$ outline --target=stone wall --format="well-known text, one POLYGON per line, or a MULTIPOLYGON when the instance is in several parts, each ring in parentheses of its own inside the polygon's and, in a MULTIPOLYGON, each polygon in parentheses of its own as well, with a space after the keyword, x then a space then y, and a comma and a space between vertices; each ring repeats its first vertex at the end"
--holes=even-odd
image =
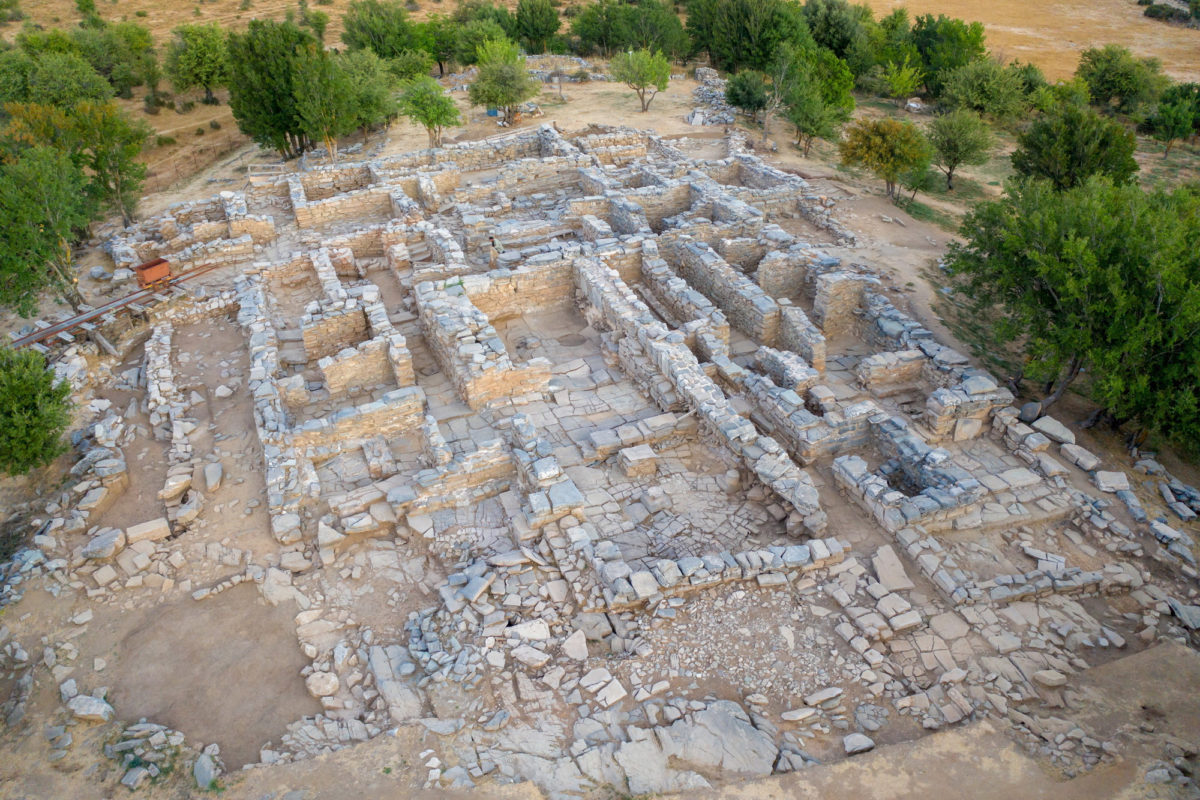
POLYGON ((300 319, 301 336, 309 361, 315 360, 336 354, 345 347, 366 340, 368 327, 367 318, 357 301, 349 300, 336 303, 324 300, 319 302, 318 309, 311 313, 306 312, 300 319))
POLYGON ((833 337, 852 332, 856 326, 856 313, 864 304, 864 293, 868 286, 878 285, 878 279, 872 276, 844 271, 824 273, 816 277, 816 288, 813 307, 813 319, 821 328, 827 338, 833 337))
POLYGON ((784 349, 796 352, 818 371, 823 372, 825 368, 826 352, 826 343, 824 335, 809 319, 802 309, 787 302, 780 302, 781 318, 778 341, 778 346, 784 349))
POLYGON ((773 345, 777 342, 780 322, 780 306, 751 280, 731 267, 710 248, 685 237, 680 238, 677 243, 664 249, 666 260, 674 265, 684 279, 716 304, 724 313, 732 325, 760 344, 773 345))
POLYGON ((378 400, 343 409, 326 418, 308 420, 295 429, 292 439, 293 446, 298 449, 310 447, 344 447, 356 446, 364 440, 376 436, 385 436, 420 429, 425 417, 425 394, 418 386, 407 386, 388 392, 378 400))

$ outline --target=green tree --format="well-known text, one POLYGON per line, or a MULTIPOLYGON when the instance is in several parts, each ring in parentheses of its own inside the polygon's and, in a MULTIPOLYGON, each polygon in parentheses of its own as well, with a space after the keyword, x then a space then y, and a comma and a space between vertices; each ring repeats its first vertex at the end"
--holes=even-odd
POLYGON ((895 201, 899 199, 898 185, 904 174, 916 172, 922 165, 928 165, 931 151, 928 141, 912 123, 889 118, 860 120, 848 128, 845 137, 839 145, 842 164, 865 168, 884 180, 888 197, 895 201))
POLYGON ((400 113, 426 129, 429 140, 430 147, 441 147, 444 128, 462 125, 459 111, 453 99, 447 96, 437 81, 427 75, 413 81, 406 85, 400 97, 400 113))
POLYGON ((846 0, 806 0, 803 8, 808 27, 816 44, 829 50, 849 64, 854 72, 859 73, 874 65, 877 53, 866 53, 871 47, 872 30, 875 26, 868 6, 853 6, 846 0))
POLYGON ((619 0, 598 0, 583 7, 571 24, 571 32, 580 39, 580 50, 585 54, 597 52, 606 57, 629 46, 632 36, 629 26, 628 6, 619 0))
POLYGON ((143 122, 136 120, 112 102, 82 101, 71 111, 73 131, 82 163, 90 177, 94 193, 102 203, 120 213, 125 225, 131 225, 133 212, 139 199, 147 167, 137 160, 142 148, 154 131, 143 122))
POLYGON ((548 40, 558 32, 561 22, 557 12, 550 0, 518 0, 515 17, 515 32, 518 39, 530 52, 539 53, 546 52, 548 40))
POLYGON ((678 16, 673 9, 660 0, 637 0, 631 4, 622 4, 624 22, 622 31, 626 38, 618 44, 625 49, 644 49, 652 51, 662 51, 670 60, 687 55, 691 45, 678 16))
POLYGON ((962 164, 974 165, 986 163, 993 140, 989 127, 979 115, 969 109, 959 109, 933 119, 929 129, 929 139, 933 149, 933 163, 945 174, 947 190, 953 190, 952 182, 955 170, 962 164))
POLYGON ((1117 183, 1128 183, 1139 168, 1133 157, 1136 143, 1134 135, 1118 123, 1101 116, 1089 108, 1067 104, 1037 120, 1017 139, 1018 147, 1011 156, 1014 169, 1021 175, 1040 177, 1050 180, 1057 189, 1062 190, 1080 185, 1091 175, 1104 174, 1117 183))
POLYGON ((769 98, 765 74, 761 71, 749 69, 743 69, 728 79, 725 89, 725 99, 728 104, 740 110, 755 119, 767 106, 769 98))
POLYGON ((230 90, 230 107, 241 131, 260 144, 277 149, 284 158, 297 157, 308 145, 295 100, 295 81, 298 62, 308 48, 317 46, 313 35, 292 23, 261 20, 252 20, 244 33, 231 33, 228 40, 229 68, 227 83, 230 90))
MULTIPOLYGON (((399 83, 391 70, 391 64, 368 50, 342 52, 335 57, 336 64, 344 76, 351 98, 350 102, 354 119, 352 127, 356 127, 365 133, 367 129, 394 119, 400 110, 393 90, 399 83)), ((426 73, 429 69, 427 60, 426 73)))
POLYGON ((540 83, 530 76, 526 68, 525 61, 516 44, 506 40, 487 40, 478 49, 478 74, 475 82, 470 85, 468 95, 472 105, 498 108, 502 110, 504 124, 515 124, 518 105, 535 96, 540 90, 540 83))
POLYGON ((922 83, 923 75, 918 63, 910 63, 910 56, 906 52, 901 63, 891 61, 886 64, 884 75, 884 79, 888 88, 889 96, 901 103, 914 94, 922 83))
MULTIPOLYGON (((429 74, 434 63, 433 56, 423 50, 408 50, 383 62, 390 73, 395 79, 397 83, 403 83, 429 74)), ((374 54, 371 50, 352 51, 353 52, 374 54)))
POLYGON ((1166 86, 1168 80, 1161 74, 1161 63, 1155 59, 1138 59, 1126 48, 1112 44, 1099 48, 1091 48, 1083 52, 1075 74, 1087 84, 1093 102, 1106 110, 1129 114, 1134 114, 1153 103, 1166 86))
POLYGON ((0 106, 9 103, 23 103, 30 100, 28 82, 29 76, 36 67, 36 59, 20 49, 0 50, 0 106))
POLYGON ((147 28, 132 22, 121 22, 112 24, 104 23, 96 27, 85 27, 72 30, 70 35, 76 52, 110 83, 119 97, 127 98, 132 96, 132 87, 141 83, 140 69, 145 58, 154 56, 153 40, 147 28))
POLYGON ((999 119, 1010 119, 1024 112, 1027 103, 1024 88, 1025 84, 1022 72, 1017 69, 1006 67, 990 59, 981 59, 966 64, 951 71, 945 76, 942 96, 945 102, 952 107, 972 110, 999 119))
POLYGON ((999 307, 1005 316, 992 329, 998 343, 1019 342, 1027 360, 1021 375, 1047 383, 1048 393, 1040 403, 1044 413, 1085 369, 1088 373, 1090 396, 1119 421, 1131 420, 1193 446, 1200 438, 1200 224, 1200 196, 1193 188, 1147 194, 1134 184, 1119 185, 1095 176, 1080 186, 1060 193, 1044 182, 1025 181, 1014 184, 1002 200, 981 204, 966 216, 961 231, 964 243, 952 243, 947 263, 966 282, 964 293, 981 311, 999 307))
POLYGON ((479 50, 484 43, 491 40, 503 40, 507 38, 504 28, 493 19, 475 19, 462 26, 458 32, 455 61, 465 65, 471 65, 477 63, 479 50))
POLYGON ((402 4, 396 0, 353 0, 343 18, 342 40, 350 49, 370 49, 384 59, 396 57, 406 50, 422 49, 423 30, 410 23, 407 12, 402 4))
POLYGON ((321 139, 332 162, 337 162, 338 138, 349 134, 359 126, 355 108, 355 98, 349 76, 331 56, 313 41, 297 60, 293 86, 296 111, 303 134, 313 140, 321 139))
POLYGON ((17 351, 0 347, 0 470, 10 475, 22 475, 51 463, 68 448, 61 436, 71 420, 70 386, 64 381, 56 383, 54 373, 48 369, 43 355, 31 350, 17 351))
POLYGON ((928 14, 917 17, 912 30, 912 40, 921 58, 926 87, 933 96, 940 96, 945 78, 950 72, 970 62, 982 59, 986 54, 983 25, 977 22, 967 23, 962 20, 941 15, 935 17, 928 14))
POLYGON ((1190 135, 1193 130, 1193 121, 1196 113, 1193 105, 1182 100, 1178 100, 1171 103, 1160 103, 1149 121, 1152 128, 1154 138, 1165 143, 1164 158, 1168 157, 1174 142, 1190 135))
POLYGON ((200 25, 181 25, 173 30, 174 37, 168 46, 165 65, 167 74, 177 92, 183 92, 195 87, 202 87, 205 92, 204 102, 210 104, 217 103, 212 89, 225 85, 228 77, 228 53, 226 36, 216 23, 200 25))
POLYGON ((22 151, 16 158, 0 167, 0 237, 6 244, 0 251, 0 302, 27 317, 36 310, 38 294, 45 288, 52 288, 77 310, 82 301, 76 286, 71 247, 95 216, 95 205, 86 187, 86 178, 65 152, 50 147, 40 146, 22 151))
POLYGON ((647 49, 618 54, 610 61, 610 72, 613 79, 623 83, 635 91, 641 104, 641 111, 646 112, 657 93, 666 90, 670 77, 671 67, 665 56, 660 52, 651 53, 647 49))
POLYGON ((785 42, 800 46, 816 46, 805 22, 803 9, 793 0, 689 0, 687 24, 697 51, 707 52, 715 68, 733 72, 745 68, 761 70, 769 69, 778 46, 785 42))
POLYGON ((1090 95, 1087 85, 1080 78, 1074 78, 1069 81, 1046 85, 1035 89, 1029 98, 1032 107, 1042 113, 1053 113, 1060 107, 1065 105, 1086 106, 1090 101, 1090 95))
POLYGON ((455 59, 458 36, 458 25, 451 19, 441 15, 435 14, 429 17, 424 24, 424 39, 428 43, 429 53, 437 64, 439 69, 439 76, 444 76, 447 64, 455 59))
POLYGON ((47 52, 38 57, 28 75, 26 100, 62 107, 70 107, 83 100, 103 101, 113 97, 113 88, 81 57, 73 53, 61 53, 47 52))
POLYGON ((791 60, 795 68, 785 77, 776 66, 775 83, 783 82, 782 103, 785 117, 792 123, 796 130, 798 144, 802 145, 806 157, 815 138, 834 139, 840 126, 848 120, 855 106, 852 93, 854 78, 847 64, 826 48, 786 47, 779 50, 779 58, 791 60))
POLYGON ((473 22, 486 20, 497 24, 504 32, 506 38, 516 37, 516 25, 514 16, 504 7, 493 4, 490 0, 465 0, 458 4, 452 18, 460 26, 468 25, 473 22))
MULTIPOLYGON (((1173 83, 1164 91, 1159 100, 1159 105, 1181 105, 1191 110, 1192 116, 1190 133, 1185 135, 1195 136, 1200 135, 1200 83, 1173 83)), ((1151 125, 1153 126, 1155 120, 1151 117, 1151 125)))

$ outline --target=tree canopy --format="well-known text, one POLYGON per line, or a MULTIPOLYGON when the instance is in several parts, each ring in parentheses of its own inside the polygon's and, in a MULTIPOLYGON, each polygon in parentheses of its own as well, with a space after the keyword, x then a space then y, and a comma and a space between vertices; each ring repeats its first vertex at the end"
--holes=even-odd
POLYGON ((983 25, 977 22, 968 23, 962 20, 941 15, 935 17, 927 14, 917 17, 911 32, 912 41, 921 59, 926 87, 934 96, 939 96, 942 92, 946 78, 952 71, 969 63, 983 58, 986 54, 983 25))
POLYGON ((763 70, 769 69, 778 45, 785 43, 815 46, 801 7, 793 0, 689 0, 687 28, 692 35, 696 50, 708 53, 715 67, 732 72, 744 68, 763 70))
POLYGON ((898 185, 906 173, 927 169, 931 152, 929 144, 924 136, 911 122, 884 118, 859 120, 848 128, 839 147, 842 163, 867 169, 885 181, 887 196, 894 200, 899 200, 898 185))
POLYGON ((407 50, 422 49, 423 30, 410 23, 406 9, 398 0, 353 0, 343 17, 342 41, 351 49, 370 49, 383 59, 395 57, 407 50))
POLYGON ((651 52, 645 49, 618 54, 610 61, 610 71, 613 79, 621 82, 633 89, 639 98, 642 112, 646 112, 651 102, 658 92, 664 91, 669 83, 671 67, 665 56, 660 52, 651 52))
POLYGON ((1133 157, 1136 143, 1134 135, 1118 123, 1101 116, 1089 108, 1068 103, 1037 119, 1017 140, 1018 146, 1012 155, 1013 166, 1020 175, 1047 178, 1059 190, 1081 185, 1088 177, 1098 174, 1106 175, 1116 183, 1127 183, 1139 169, 1133 157))
POLYGON ((407 84, 401 94, 399 104, 401 114, 425 128, 428 134, 430 147, 441 147, 444 128, 462 124, 458 109, 451 97, 447 96, 438 82, 429 76, 423 76, 407 84))
POLYGON ((550 40, 557 32, 561 24, 557 11, 550 0, 518 0, 514 21, 514 31, 518 39, 529 52, 540 53, 547 51, 550 40))
POLYGON ((993 139, 990 129, 979 115, 967 109, 957 109, 934 119, 929 128, 929 137, 933 152, 933 162, 946 176, 947 190, 953 190, 953 176, 959 166, 965 164, 982 164, 987 161, 993 139))
POLYGON ((205 102, 214 103, 213 88, 222 86, 226 83, 228 57, 225 33, 214 23, 202 25, 181 25, 173 31, 174 37, 167 49, 166 62, 166 72, 177 93, 196 87, 204 88, 205 102))
POLYGON ((1103 47, 1087 49, 1081 54, 1076 76, 1086 83, 1093 102, 1106 110, 1129 114, 1136 113, 1154 102, 1165 87, 1168 80, 1161 74, 1161 64, 1155 59, 1138 59, 1126 48, 1112 44, 1103 47))
POLYGON ((514 120, 517 107, 540 91, 540 83, 529 75, 525 65, 525 60, 515 43, 501 39, 493 39, 485 42, 478 48, 478 76, 469 88, 468 93, 471 105, 493 107, 503 110, 503 121, 510 125, 514 120))
POLYGON ((245 33, 231 33, 228 39, 230 106, 241 130, 259 144, 278 150, 285 158, 298 156, 308 145, 296 100, 295 83, 298 63, 307 49, 316 46, 315 36, 292 23, 252 19, 245 33))
POLYGON ((70 388, 66 382, 55 383, 54 373, 48 369, 43 355, 31 350, 16 351, 0 346, 0 470, 11 475, 22 475, 49 464, 68 448, 61 437, 71 419, 70 388))
POLYGON ((1004 199, 979 205, 964 220, 961 231, 964 243, 952 243, 947 265, 965 280, 968 295, 981 308, 1000 307, 1005 316, 994 332, 1000 342, 1016 342, 1026 357, 1025 376, 1055 383, 1041 408, 1050 407, 1083 370, 1088 373, 1090 396, 1120 421, 1131 420, 1195 447, 1200 438, 1200 194, 1191 188, 1147 193, 1134 185, 1118 185, 1098 175, 1074 188, 1058 192, 1047 182, 1021 181, 1011 185, 1004 199))

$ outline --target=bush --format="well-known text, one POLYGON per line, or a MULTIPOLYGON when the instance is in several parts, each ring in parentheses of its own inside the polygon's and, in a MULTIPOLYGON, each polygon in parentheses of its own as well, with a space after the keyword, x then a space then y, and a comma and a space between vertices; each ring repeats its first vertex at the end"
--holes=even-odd
POLYGON ((579 69, 570 76, 577 82, 586 83, 592 79, 590 73, 585 69, 579 69))
POLYGON ((1191 15, 1186 11, 1182 10, 1168 4, 1158 3, 1151 3, 1144 11, 1144 16, 1149 18, 1171 22, 1185 23, 1189 21, 1191 15))
POLYGON ((135 16, 141 18, 147 17, 148 15, 147 11, 143 10, 135 10, 135 16))
POLYGON ((16 351, 0 347, 0 470, 11 475, 20 475, 50 463, 67 449, 61 435, 70 421, 70 387, 65 381, 55 384, 54 373, 48 370, 43 356, 31 350, 16 351))
POLYGON ((158 135, 155 140, 155 145, 159 147, 163 147, 176 144, 176 139, 168 135, 158 135))
POLYGON ((212 119, 209 123, 209 127, 214 130, 220 130, 222 126, 220 122, 216 119, 212 119))
POLYGON ((199 137, 205 135, 206 131, 202 125, 194 131, 194 135, 199 137))

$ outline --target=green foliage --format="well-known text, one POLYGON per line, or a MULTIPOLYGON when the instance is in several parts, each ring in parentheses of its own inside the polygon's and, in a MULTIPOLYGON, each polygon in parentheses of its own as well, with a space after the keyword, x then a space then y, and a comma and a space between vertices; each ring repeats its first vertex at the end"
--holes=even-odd
POLYGON ((1189 11, 1184 10, 1168 3, 1152 3, 1144 9, 1143 15, 1149 18, 1170 22, 1183 23, 1187 23, 1191 17, 1189 11))
POLYGON ((967 293, 983 309, 999 306, 1006 316, 992 334, 999 341, 1020 342, 1027 358, 1026 374, 1039 380, 1057 380, 1053 401, 1084 367, 1090 375, 1090 396, 1119 420, 1131 420, 1183 443, 1200 441, 1200 203, 1196 189, 1146 193, 1135 185, 1117 185, 1095 176, 1080 186, 1060 193, 1044 182, 1018 182, 1002 200, 978 205, 964 220, 961 231, 964 243, 952 243, 948 263, 966 282, 967 293))
POLYGON ((946 189, 951 192, 954 172, 960 165, 982 164, 987 161, 993 138, 990 129, 981 117, 971 110, 959 109, 934 119, 930 126, 928 136, 933 149, 933 163, 946 175, 946 189))
POLYGON ((71 419, 70 386, 64 381, 56 384, 53 372, 48 369, 43 356, 31 350, 17 351, 0 347, 0 470, 11 475, 20 475, 49 464, 68 448, 61 437, 71 419))
POLYGON ((917 18, 911 32, 912 41, 920 56, 927 89, 933 96, 940 96, 946 76, 955 69, 985 57, 984 30, 982 24, 977 22, 967 23, 962 20, 941 15, 936 17, 926 14, 917 18))
POLYGON ((24 14, 21 9, 19 0, 0 0, 0 26, 4 25, 10 22, 18 21, 24 18, 24 14))
POLYGON ((398 113, 398 104, 393 91, 399 83, 390 69, 391 65, 370 51, 362 50, 340 53, 335 58, 337 65, 344 74, 352 99, 351 104, 354 110, 355 127, 364 130, 394 118, 398 113))
POLYGON ((111 102, 83 101, 72 110, 74 131, 83 165, 91 178, 93 190, 102 203, 121 214, 124 224, 129 225, 133 220, 132 215, 140 196, 147 167, 137 160, 143 147, 153 134, 149 126, 139 120, 135 120, 111 102))
POLYGON ((113 88, 83 58, 74 53, 47 52, 38 57, 28 75, 26 94, 20 101, 37 102, 62 107, 70 107, 83 100, 103 101, 113 97, 113 88))
POLYGON ((787 43, 802 46, 816 46, 805 22, 803 9, 793 0, 689 0, 687 26, 698 51, 708 52, 714 67, 732 72, 745 68, 762 70, 769 69, 779 44, 787 43))
POLYGON ((1086 106, 1090 101, 1090 95, 1087 85, 1080 78, 1074 78, 1070 81, 1057 83, 1040 87, 1034 90, 1030 96, 1030 103, 1034 109, 1042 113, 1050 113, 1064 105, 1086 106))
POLYGON ((478 49, 478 76, 467 92, 472 106, 494 107, 502 110, 504 115, 503 121, 507 124, 515 123, 515 112, 519 105, 537 94, 540 90, 540 83, 528 74, 525 61, 516 44, 504 39, 492 39, 484 42, 478 49))
POLYGON ((889 97, 901 100, 912 96, 921 85, 923 77, 919 64, 910 63, 910 56, 906 52, 901 63, 890 62, 886 65, 883 78, 888 88, 889 97))
POLYGON ((952 107, 972 110, 1001 120, 1014 118, 1026 109, 1025 81, 1022 72, 1018 69, 1004 66, 991 59, 981 59, 969 63, 955 69, 945 75, 942 96, 946 103, 952 107))
POLYGON ((413 81, 406 85, 400 97, 400 113, 426 129, 431 147, 441 147, 443 131, 447 127, 462 125, 458 109, 452 98, 446 95, 441 86, 432 77, 424 76, 413 81))
POLYGON ((424 31, 423 38, 434 61, 438 64, 440 77, 445 74, 446 65, 455 58, 458 39, 458 26, 453 20, 441 15, 434 14, 429 17, 424 24, 424 31))
POLYGON ((408 21, 408 13, 398 0, 353 0, 343 18, 342 40, 350 49, 370 49, 382 58, 388 59, 397 57, 406 50, 420 49, 423 44, 422 40, 423 30, 408 21))
POLYGON ((1020 175, 1047 178, 1059 191, 1081 185, 1092 175, 1106 175, 1117 184, 1131 181, 1138 168, 1133 156, 1136 144, 1134 135, 1118 123, 1103 117, 1091 109, 1067 104, 1035 121, 1018 139, 1018 147, 1012 155, 1013 166, 1020 175))
POLYGON ((872 50, 871 42, 874 23, 869 10, 866 6, 851 6, 847 0, 806 0, 803 9, 808 28, 816 44, 829 50, 835 55, 848 63, 857 75, 876 63, 877 55, 872 50))
MULTIPOLYGON (((1190 135, 1200 135, 1200 83, 1174 83, 1164 91, 1159 100, 1160 107, 1164 105, 1178 105, 1191 110, 1191 130, 1190 135)), ((1151 117, 1150 124, 1152 131, 1156 130, 1155 117, 1151 117)))
POLYGON ((173 31, 174 37, 168 46, 165 63, 166 72, 176 91, 182 92, 198 86, 204 89, 206 102, 214 102, 213 88, 225 85, 228 77, 228 52, 225 34, 217 24, 213 23, 202 25, 181 25, 173 31))
POLYGON ((475 19, 465 24, 458 32, 455 61, 465 65, 475 64, 478 59, 479 48, 486 42, 490 40, 499 40, 507 38, 504 28, 493 19, 475 19))
POLYGON ((859 120, 847 129, 845 137, 839 145, 841 161, 844 165, 864 167, 885 181, 887 196, 895 201, 899 198, 898 185, 903 176, 920 172, 929 163, 931 151, 928 141, 912 123, 888 118, 859 120))
POLYGON ((514 22, 514 30, 517 38, 529 52, 538 53, 545 52, 549 41, 559 29, 561 22, 557 12, 550 0, 518 0, 514 22))
POLYGON ((310 139, 324 141, 330 160, 337 161, 337 138, 346 135, 358 127, 354 96, 348 73, 325 51, 314 41, 304 49, 296 62, 296 70, 293 80, 295 106, 302 133, 310 139))
POLYGON ((102 23, 97 26, 74 29, 70 34, 75 50, 102 76, 112 85, 118 96, 126 98, 130 96, 132 87, 141 84, 144 61, 156 58, 150 33, 146 27, 130 22, 110 24, 102 23))
MULTIPOLYGON (((409 50, 401 53, 396 57, 386 60, 386 67, 397 83, 403 83, 429 74, 432 68, 434 57, 425 50, 409 50)), ((357 52, 372 52, 370 51, 353 51, 357 52)))
POLYGON ((496 5, 488 0, 466 0, 458 5, 453 16, 453 21, 460 25, 466 25, 473 22, 486 20, 495 23, 504 31, 505 38, 510 38, 516 35, 516 26, 514 17, 505 7, 496 5))
POLYGON ((86 178, 66 153, 50 147, 38 146, 23 151, 14 159, 0 167, 0 238, 5 244, 0 250, 0 303, 28 317, 36 310, 38 295, 44 288, 53 288, 63 298, 75 300, 74 276, 70 268, 71 245, 94 217, 95 205, 86 187, 86 178))
POLYGON ((253 19, 244 33, 231 33, 228 40, 229 66, 227 81, 230 91, 230 107, 241 131, 260 144, 277 150, 286 158, 298 156, 308 144, 295 99, 296 75, 299 61, 308 49, 316 46, 315 36, 292 23, 253 19))
POLYGON ((753 117, 766 108, 768 101, 768 93, 765 74, 759 70, 745 69, 738 72, 727 81, 725 91, 725 100, 730 105, 753 117))
POLYGON ((1130 114, 1136 114, 1145 107, 1152 104, 1166 87, 1167 79, 1161 72, 1161 63, 1156 59, 1137 59, 1127 48, 1110 44, 1100 48, 1091 48, 1081 53, 1080 62, 1075 74, 1087 84, 1093 102, 1104 110, 1130 114))
POLYGON ((610 72, 614 80, 620 81, 631 88, 637 93, 641 106, 641 111, 646 112, 655 95, 667 88, 671 70, 670 64, 661 52, 651 52, 646 49, 617 54, 610 62, 610 72))
POLYGON ((585 54, 598 53, 607 57, 616 52, 632 49, 644 49, 663 52, 669 59, 685 56, 691 46, 679 18, 670 7, 659 0, 638 0, 630 4, 619 0, 597 0, 581 8, 571 23, 571 33, 579 39, 579 50, 585 54))
POLYGON ((1169 103, 1160 102, 1155 112, 1149 121, 1153 131, 1154 138, 1165 143, 1164 158, 1168 156, 1175 141, 1191 135, 1196 111, 1194 104, 1180 99, 1169 103))
POLYGON ((801 47, 780 47, 771 77, 777 101, 782 105, 785 118, 795 126, 797 140, 807 157, 815 138, 834 139, 841 125, 849 119, 855 105, 852 93, 854 78, 847 64, 825 48, 801 47))

